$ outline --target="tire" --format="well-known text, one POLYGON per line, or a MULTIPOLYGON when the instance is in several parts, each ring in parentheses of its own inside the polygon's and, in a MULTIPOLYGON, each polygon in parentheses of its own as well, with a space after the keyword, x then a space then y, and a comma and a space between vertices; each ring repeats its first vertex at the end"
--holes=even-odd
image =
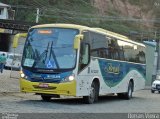
POLYGON ((152 90, 151 89, 151 93, 154 93, 156 91, 152 90))
POLYGON ((133 88, 133 84, 130 80, 128 87, 128 91, 125 93, 124 94, 124 98, 128 100, 132 98, 133 88))
POLYGON ((51 96, 49 96, 41 95, 42 100, 46 101, 50 101, 51 100, 51 96))
POLYGON ((92 82, 89 96, 83 96, 84 102, 87 104, 92 104, 96 101, 98 101, 99 91, 99 87, 96 83, 95 81, 93 82, 92 82))
POLYGON ((157 92, 160 93, 160 91, 157 92))
POLYGON ((125 94, 123 93, 119 93, 117 94, 118 98, 123 99, 124 99, 125 94))

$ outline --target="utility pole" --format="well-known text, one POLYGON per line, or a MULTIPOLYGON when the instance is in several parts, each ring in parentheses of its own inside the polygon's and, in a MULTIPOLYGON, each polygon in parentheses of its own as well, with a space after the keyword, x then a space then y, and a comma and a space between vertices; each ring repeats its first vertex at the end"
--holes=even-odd
POLYGON ((153 69, 152 78, 152 82, 151 83, 155 80, 156 80, 158 73, 158 60, 160 56, 159 55, 159 40, 157 38, 157 33, 155 30, 154 38, 156 42, 156 46, 154 54, 154 60, 153 69))
POLYGON ((157 63, 157 70, 156 79, 160 79, 160 61, 159 63, 160 59, 160 43, 159 39, 156 34, 158 33, 156 32, 155 31, 155 35, 157 39, 158 48, 157 46, 158 50, 158 54, 157 63))
POLYGON ((39 8, 37 8, 36 21, 37 24, 39 21, 39 8))
POLYGON ((160 80, 160 41, 158 40, 160 40, 158 36, 157 38, 157 31, 155 31, 155 36, 154 36, 156 40, 156 49, 154 59, 154 68, 152 78, 152 82, 157 79, 160 80))

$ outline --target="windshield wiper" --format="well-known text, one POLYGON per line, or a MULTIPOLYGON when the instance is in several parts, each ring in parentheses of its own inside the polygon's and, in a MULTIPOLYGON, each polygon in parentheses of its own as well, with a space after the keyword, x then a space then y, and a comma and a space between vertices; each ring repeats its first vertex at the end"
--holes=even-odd
MULTIPOLYGON (((50 43, 48 43, 47 49, 38 57, 36 59, 32 67, 35 67, 39 62, 43 62, 45 65, 45 61, 46 61, 49 48, 50 43), (44 59, 44 57, 45 57, 45 58, 44 59), (43 59, 42 60, 42 58, 43 58, 43 59)), ((52 56, 54 60, 58 70, 60 68, 58 62, 56 58, 56 56, 53 49, 53 42, 52 40, 51 44, 49 58, 49 62, 51 58, 51 56, 52 56)))
POLYGON ((48 50, 49 49, 49 42, 46 50, 44 50, 44 52, 40 56, 37 56, 37 57, 32 67, 35 67, 37 65, 37 63, 39 63, 41 60, 44 62, 46 61, 47 58, 48 50), (44 58, 44 60, 41 59, 44 58), (45 57, 45 58, 44 57, 45 57))
POLYGON ((51 55, 52 55, 54 60, 57 67, 58 70, 60 68, 58 62, 56 58, 56 56, 52 47, 53 47, 53 41, 52 41, 50 50, 49 61, 51 59, 51 55))

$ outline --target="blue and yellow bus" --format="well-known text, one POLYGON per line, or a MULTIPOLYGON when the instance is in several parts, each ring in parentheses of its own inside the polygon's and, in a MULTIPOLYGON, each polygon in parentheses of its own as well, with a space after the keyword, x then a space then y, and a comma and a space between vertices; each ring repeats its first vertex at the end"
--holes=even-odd
POLYGON ((142 44, 131 40, 127 37, 116 33, 99 28, 92 28, 90 27, 72 24, 44 24, 31 27, 27 34, 17 34, 13 43, 13 47, 17 47, 18 39, 20 36, 26 37, 22 59, 21 63, 22 67, 20 82, 20 88, 22 92, 28 92, 35 93, 41 95, 43 100, 49 100, 53 97, 60 97, 60 95, 74 96, 83 97, 85 102, 91 104, 98 100, 98 96, 113 93, 117 95, 126 99, 130 99, 132 96, 132 92, 138 90, 143 89, 145 85, 145 67, 146 69, 145 60, 145 46, 142 44))

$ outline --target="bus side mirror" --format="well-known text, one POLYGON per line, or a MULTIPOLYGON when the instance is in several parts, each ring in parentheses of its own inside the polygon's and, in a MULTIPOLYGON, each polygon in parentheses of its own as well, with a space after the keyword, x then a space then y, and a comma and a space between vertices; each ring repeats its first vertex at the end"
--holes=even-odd
POLYGON ((18 34, 17 34, 14 36, 13 43, 12 47, 15 48, 18 46, 18 42, 21 37, 25 37, 26 38, 27 37, 27 33, 20 33, 18 34))
POLYGON ((84 39, 83 38, 83 35, 76 35, 74 41, 74 49, 79 49, 80 44, 80 40, 84 39))

